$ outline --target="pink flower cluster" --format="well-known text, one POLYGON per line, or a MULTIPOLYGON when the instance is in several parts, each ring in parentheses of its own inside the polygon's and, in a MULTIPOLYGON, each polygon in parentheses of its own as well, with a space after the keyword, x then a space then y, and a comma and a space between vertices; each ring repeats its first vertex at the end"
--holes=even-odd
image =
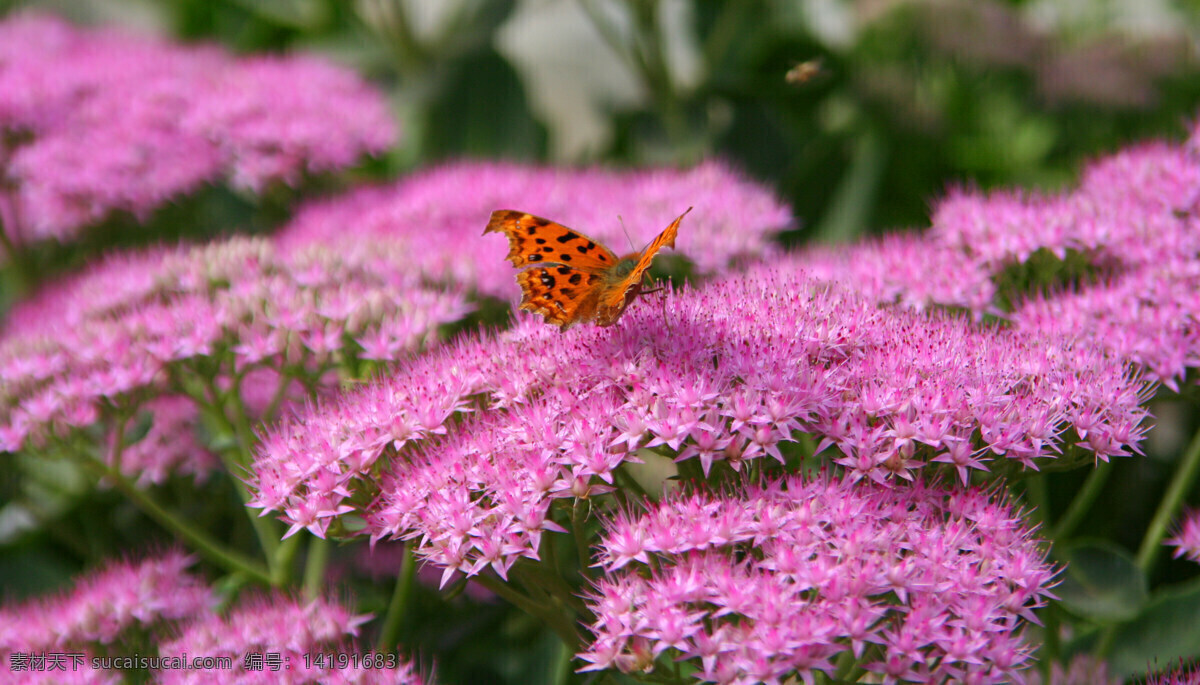
POLYGON ((1176 558, 1185 557, 1200 564, 1200 510, 1196 510, 1185 515, 1178 525, 1175 535, 1164 543, 1176 547, 1174 554, 1176 558))
POLYGON ((1181 657, 1177 668, 1148 676, 1141 685, 1200 685, 1200 666, 1193 662, 1185 663, 1181 657))
POLYGON ((258 191, 271 182, 297 183, 303 174, 343 168, 363 155, 380 153, 393 143, 397 133, 383 96, 353 74, 315 59, 270 57, 236 58, 213 46, 188 47, 105 29, 80 29, 52 17, 21 13, 0 23, 0 173, 16 190, 0 200, 0 216, 10 241, 20 244, 47 239, 70 240, 83 227, 119 210, 142 216, 169 199, 225 177, 238 186, 258 191))
POLYGON ((306 603, 281 595, 240 599, 224 613, 218 613, 218 596, 197 577, 185 572, 192 560, 176 551, 138 562, 113 563, 80 579, 71 589, 51 599, 37 599, 0 608, 0 654, 57 652, 84 653, 86 662, 75 671, 68 660, 65 671, 24 671, 25 682, 120 683, 118 675, 128 670, 92 669, 92 648, 97 645, 121 644, 135 635, 149 635, 158 653, 140 656, 173 658, 186 654, 190 663, 197 657, 231 656, 234 668, 149 669, 156 683, 347 683, 417 685, 427 682, 410 663, 393 655, 378 654, 380 662, 339 667, 337 663, 318 665, 311 657, 322 651, 328 654, 369 654, 351 640, 370 616, 356 615, 342 605, 321 598, 306 603), (246 654, 278 653, 287 668, 273 669, 269 663, 257 671, 247 666, 246 654))
POLYGON ((768 238, 791 223, 790 211, 770 193, 717 162, 707 162, 686 170, 667 169, 625 172, 591 169, 575 170, 504 163, 460 162, 418 173, 391 186, 361 189, 347 197, 314 203, 303 208, 279 237, 285 244, 293 240, 306 244, 340 238, 350 224, 364 242, 386 238, 404 243, 410 265, 430 278, 468 285, 482 293, 508 299, 518 293, 511 265, 504 259, 509 247, 502 235, 479 237, 492 210, 507 208, 532 213, 581 231, 621 254, 641 249, 689 205, 695 207, 680 229, 675 250, 705 275, 723 271, 736 261, 760 258, 774 251, 768 238))
POLYGON ((588 599, 595 639, 579 657, 591 663, 581 670, 651 671, 660 656, 691 661, 700 680, 724 684, 779 683, 797 677, 811 683, 816 672, 834 675, 833 659, 849 649, 863 668, 889 682, 1007 683, 1018 677, 1032 654, 1019 629, 1051 595, 1055 574, 1019 513, 978 489, 945 490, 916 483, 892 488, 847 480, 794 478, 749 489, 745 496, 697 494, 671 497, 642 513, 617 515, 599 545, 598 564, 605 572, 588 599))
POLYGON ((119 467, 123 473, 135 476, 138 487, 163 484, 171 474, 189 476, 202 480, 219 465, 218 457, 200 445, 197 436, 199 420, 193 400, 184 396, 164 396, 151 398, 141 408, 149 425, 145 434, 131 444, 128 437, 121 437, 126 444, 122 450, 113 450, 116 433, 110 431, 107 457, 111 467, 119 467), (112 463, 112 458, 120 452, 120 465, 112 463))
POLYGON ((191 657, 231 657, 235 668, 228 670, 167 670, 159 672, 155 682, 164 685, 200 684, 205 685, 305 684, 317 682, 335 685, 423 685, 427 681, 411 663, 392 654, 369 651, 357 646, 351 639, 359 636, 359 627, 372 617, 368 615, 355 615, 339 604, 323 599, 304 602, 281 596, 244 599, 226 615, 209 613, 185 626, 179 637, 161 642, 159 648, 163 655, 187 654, 191 657), (265 663, 249 667, 247 655, 279 655, 279 664, 265 663), (339 655, 345 655, 346 663, 338 665, 339 655))
POLYGON ((69 592, 49 598, 31 600, 16 606, 6 606, 0 609, 0 652, 41 651, 57 647, 82 645, 88 643, 110 644, 135 625, 151 630, 161 621, 175 621, 214 610, 218 600, 209 588, 184 570, 194 561, 177 551, 138 562, 114 563, 81 579, 69 592))
POLYGON ((923 236, 890 237, 873 243, 810 252, 802 259, 817 276, 842 282, 876 299, 921 308, 936 305, 963 307, 978 314, 1004 315, 1021 333, 1054 337, 1067 335, 1141 366, 1148 378, 1176 390, 1189 369, 1200 367, 1200 295, 1200 157, 1195 139, 1187 146, 1154 143, 1135 146, 1090 164, 1076 189, 1059 195, 1036 196, 1010 192, 982 193, 956 191, 940 202, 933 217, 933 228, 923 236), (1095 275, 1050 293, 1025 294, 1008 314, 998 309, 996 280, 1009 268, 1025 263, 1039 250, 1063 259, 1070 253, 1082 255, 1095 275))
POLYGON ((767 457, 780 462, 798 450, 796 432, 803 431, 855 480, 890 481, 943 461, 964 480, 998 456, 1032 469, 1070 444, 1103 459, 1137 450, 1143 430, 1145 383, 1097 349, 1051 340, 1036 340, 951 317, 880 308, 873 302, 804 276, 792 260, 776 259, 741 275, 711 281, 700 289, 642 298, 616 327, 584 327, 564 334, 529 320, 500 336, 459 340, 422 356, 380 383, 330 399, 265 435, 253 467, 254 506, 281 513, 292 534, 303 527, 322 537, 340 517, 353 512, 366 520, 365 535, 415 540, 417 555, 446 569, 443 583, 458 570, 472 576, 490 567, 502 576, 521 557, 536 558, 542 532, 561 530, 550 510, 555 499, 592 497, 612 490, 615 471, 647 447, 682 461, 695 459, 706 474, 720 463, 737 470, 748 460, 767 457))
POLYGON ((134 417, 144 401, 157 426, 122 456, 122 469, 150 483, 177 468, 201 473, 212 458, 192 449, 187 435, 167 432, 187 429, 195 417, 195 401, 218 402, 234 388, 248 399, 286 392, 287 384, 308 373, 314 383, 341 364, 358 360, 392 360, 436 339, 439 325, 458 320, 471 309, 461 294, 427 287, 417 275, 404 270, 395 245, 357 243, 284 251, 261 239, 235 239, 200 247, 169 249, 114 257, 70 279, 61 280, 14 309, 0 340, 0 451, 14 451, 124 412, 134 417))

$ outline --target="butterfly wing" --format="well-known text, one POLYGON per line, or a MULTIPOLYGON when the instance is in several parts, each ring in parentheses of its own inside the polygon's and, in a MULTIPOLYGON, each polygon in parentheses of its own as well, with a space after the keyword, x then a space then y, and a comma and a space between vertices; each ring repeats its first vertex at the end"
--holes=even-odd
POLYGON ((628 273, 619 280, 605 285, 600 293, 596 316, 598 325, 605 326, 615 323, 628 305, 640 291, 640 284, 658 251, 665 246, 673 248, 681 220, 693 209, 690 207, 678 217, 661 233, 656 237, 644 251, 626 258, 627 259, 637 258, 636 263, 628 273))
POLYGON ((517 279, 523 293, 520 309, 543 315, 545 322, 559 326, 562 331, 577 323, 593 318, 596 313, 603 281, 603 276, 560 264, 549 266, 541 266, 528 269, 518 274, 517 279))
POLYGON ((506 258, 517 268, 541 265, 563 265, 585 273, 597 274, 609 270, 617 264, 617 257, 607 248, 589 237, 555 222, 527 213, 510 210, 498 210, 493 212, 484 233, 493 232, 503 233, 508 237, 510 250, 506 258))

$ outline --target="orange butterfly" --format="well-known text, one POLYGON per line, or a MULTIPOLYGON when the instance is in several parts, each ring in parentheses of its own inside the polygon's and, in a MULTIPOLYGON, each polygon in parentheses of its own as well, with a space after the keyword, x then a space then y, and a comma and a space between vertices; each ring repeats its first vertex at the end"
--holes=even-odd
POLYGON ((543 315, 546 322, 557 325, 564 331, 577 323, 595 319, 598 326, 610 326, 618 320, 627 306, 641 293, 642 281, 656 254, 664 246, 673 247, 681 220, 692 210, 691 206, 640 252, 635 252, 619 258, 605 246, 578 232, 554 222, 526 213, 510 210, 494 211, 484 232, 502 232, 508 237, 510 248, 507 258, 517 268, 531 267, 516 276, 524 294, 519 308, 543 315))

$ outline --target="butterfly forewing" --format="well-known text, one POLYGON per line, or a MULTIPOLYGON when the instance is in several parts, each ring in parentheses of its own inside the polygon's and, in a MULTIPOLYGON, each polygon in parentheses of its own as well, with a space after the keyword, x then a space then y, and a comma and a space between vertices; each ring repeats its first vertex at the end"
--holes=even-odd
POLYGON ((631 298, 627 297, 630 291, 638 286, 659 250, 665 246, 674 247, 679 225, 684 217, 691 211, 690 207, 677 218, 661 233, 649 245, 637 258, 636 264, 624 278, 608 287, 601 293, 599 309, 601 321, 608 320, 613 323, 621 314, 631 298))
POLYGON ((539 265, 562 264, 585 272, 596 273, 608 270, 618 262, 616 256, 603 245, 579 232, 552 221, 531 214, 510 210, 494 211, 484 232, 503 232, 509 240, 509 252, 506 258, 517 268, 539 265))

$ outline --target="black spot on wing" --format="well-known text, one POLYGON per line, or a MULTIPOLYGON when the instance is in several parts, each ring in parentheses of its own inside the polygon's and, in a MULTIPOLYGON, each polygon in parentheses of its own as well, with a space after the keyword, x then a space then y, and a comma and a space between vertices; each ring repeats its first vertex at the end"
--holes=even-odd
POLYGON ((547 241, 543 238, 536 238, 535 241, 537 244, 542 245, 546 244, 547 241))
POLYGON ((550 246, 547 246, 549 245, 541 247, 542 251, 546 253, 549 253, 553 252, 554 248, 550 246))
POLYGON ((539 254, 532 254, 527 257, 527 261, 534 262, 543 261, 543 256, 539 254))
POLYGON ((580 237, 578 234, 572 231, 568 230, 567 232, 557 238, 558 242, 563 244, 579 239, 580 237))
POLYGON ((570 274, 572 270, 568 267, 564 266, 558 266, 556 270, 559 274, 564 275, 570 274))
POLYGON ((570 255, 565 253, 563 253, 559 255, 560 261, 569 262, 574 258, 570 255))
POLYGON ((561 288, 559 291, 563 296, 569 299, 575 299, 575 290, 570 288, 561 288))
POLYGON ((576 273, 570 276, 568 280, 573 285, 578 285, 582 279, 582 274, 576 273))
POLYGON ((554 288, 556 284, 555 278, 548 273, 548 271, 543 270, 539 277, 540 283, 544 286, 548 288, 554 288))

